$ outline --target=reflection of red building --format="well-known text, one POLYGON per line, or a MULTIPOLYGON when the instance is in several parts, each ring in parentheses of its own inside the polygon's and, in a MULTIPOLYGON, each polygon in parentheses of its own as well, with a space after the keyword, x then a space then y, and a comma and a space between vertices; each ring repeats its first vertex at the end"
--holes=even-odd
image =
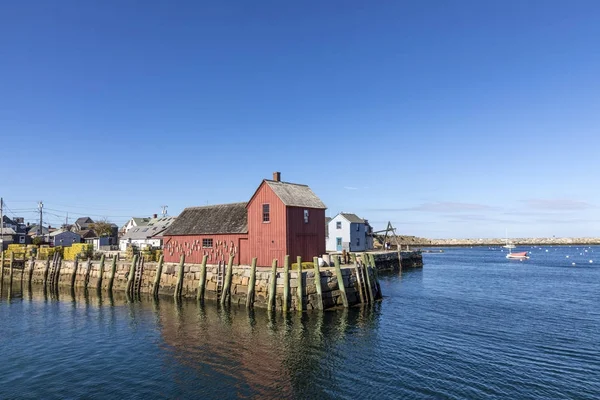
POLYGON ((325 211, 326 207, 308 186, 280 181, 280 173, 275 172, 272 180, 263 180, 248 203, 238 203, 186 208, 164 234, 164 253, 166 262, 178 262, 182 253, 186 255, 186 263, 200 263, 204 254, 208 255, 210 264, 227 260, 230 254, 235 254, 237 264, 250 264, 252 257, 258 257, 258 266, 269 266, 274 258, 282 263, 285 255, 290 255, 293 261, 299 256, 306 260, 311 260, 315 256, 319 256, 325 252, 325 211))

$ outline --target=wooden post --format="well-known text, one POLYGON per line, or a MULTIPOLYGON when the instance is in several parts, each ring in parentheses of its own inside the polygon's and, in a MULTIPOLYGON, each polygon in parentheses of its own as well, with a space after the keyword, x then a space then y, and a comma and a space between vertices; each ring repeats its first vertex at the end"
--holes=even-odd
POLYGON ((183 283, 184 271, 185 256, 183 253, 180 257, 180 262, 178 270, 178 274, 177 281, 174 293, 174 297, 177 298, 181 298, 182 288, 183 283))
POLYGON ((35 257, 32 257, 30 263, 30 265, 28 277, 28 284, 31 284, 32 281, 32 277, 35 265, 35 257))
POLYGON ((249 279, 247 295, 246 306, 248 308, 253 308, 253 305, 255 297, 256 272, 257 258, 253 258, 252 260, 251 269, 250 279, 249 279))
POLYGON ((356 254, 352 252, 351 258, 352 256, 352 261, 356 275, 358 287, 359 296, 361 304, 364 304, 365 301, 363 293, 363 287, 362 283, 361 274, 358 267, 356 254))
POLYGON ((399 247, 398 252, 398 259, 399 267, 400 275, 402 272, 402 259, 401 250, 399 247))
POLYGON ((107 288, 108 292, 111 293, 113 288, 114 280, 116 273, 117 261, 117 257, 113 257, 112 262, 111 268, 111 272, 107 288))
POLYGON ((221 304, 225 304, 226 298, 230 301, 230 292, 232 279, 234 255, 230 255, 229 261, 228 263, 223 290, 220 301, 221 304))
POLYGON ((290 290, 289 275, 289 271, 290 267, 289 262, 289 255, 286 255, 284 259, 284 270, 283 283, 284 285, 283 290, 282 309, 284 313, 287 313, 289 309, 289 303, 290 299, 289 294, 290 290))
POLYGON ((157 269, 153 286, 153 291, 152 289, 153 296, 157 296, 158 294, 159 289, 160 285, 160 281, 162 273, 164 257, 165 256, 161 254, 158 262, 157 269))
POLYGON ((13 279, 13 268, 14 256, 14 252, 11 252, 10 258, 9 271, 9 279, 10 285, 12 285, 13 279))
MULTIPOLYGON (((4 241, 1 246, 0 244, 0 289, 3 284, 4 278, 4 252, 3 247, 4 241)), ((2 233, 0 230, 0 235, 3 239, 2 233)))
POLYGON ((133 285, 135 273, 136 265, 138 260, 138 256, 136 253, 133 257, 128 276, 127 284, 126 288, 127 294, 132 295, 133 293, 133 285))
POLYGON ((268 296, 268 303, 267 307, 269 312, 270 311, 274 309, 275 307, 276 291, 277 271, 277 263, 278 265, 277 259, 273 259, 272 266, 272 268, 270 280, 270 287, 268 296))
POLYGON ((60 274, 62 266, 62 256, 59 254, 58 253, 56 268, 53 280, 53 285, 57 290, 60 277, 60 274))
POLYGON ((86 265, 86 268, 84 280, 84 288, 87 289, 88 287, 90 274, 92 266, 91 262, 91 258, 88 258, 86 265))
POLYGON ((317 295, 317 306, 319 310, 323 310, 324 306, 323 307, 322 289, 320 271, 320 267, 318 261, 318 257, 314 257, 313 259, 314 267, 314 277, 317 295))
POLYGON ((104 272, 105 254, 102 254, 101 256, 99 268, 98 277, 96 287, 99 291, 101 288, 103 277, 104 272))
POLYGON ((367 291, 371 302, 375 301, 374 300, 373 294, 370 277, 369 270, 369 265, 370 261, 369 257, 367 253, 363 253, 362 257, 363 265, 364 263, 365 275, 365 279, 367 286, 367 291))
POLYGON ((50 265, 50 261, 49 256, 46 261, 45 266, 43 278, 43 283, 44 289, 47 285, 48 273, 49 273, 50 265))
POLYGON ((298 304, 297 306, 297 310, 301 312, 303 311, 303 281, 302 283, 303 276, 302 261, 301 256, 297 256, 298 271, 298 275, 297 282, 298 280, 297 295, 298 304))
POLYGON ((76 255, 74 261, 73 267, 73 271, 71 277, 71 288, 74 288, 75 286, 77 270, 78 270, 78 264, 79 260, 78 259, 78 255, 76 255))
POLYGON ((375 299, 381 299, 382 297, 381 288, 378 279, 378 272, 376 266, 375 260, 373 254, 370 254, 373 266, 374 278, 376 289, 377 291, 375 299))
POLYGON ((205 292, 206 280, 206 268, 208 257, 208 255, 204 255, 202 261, 200 272, 200 277, 197 296, 197 300, 200 301, 204 301, 205 292))
POLYGON ((343 277, 340 265, 340 261, 339 256, 335 256, 334 259, 334 264, 338 283, 338 287, 341 293, 340 293, 344 307, 347 308, 349 307, 343 277))

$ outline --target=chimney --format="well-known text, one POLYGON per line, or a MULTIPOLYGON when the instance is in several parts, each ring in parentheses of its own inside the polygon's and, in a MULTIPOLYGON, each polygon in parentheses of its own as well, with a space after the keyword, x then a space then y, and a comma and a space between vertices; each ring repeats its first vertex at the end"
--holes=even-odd
POLYGON ((155 214, 157 213, 153 214, 153 218, 156 219, 157 218, 157 214, 155 214))
POLYGON ((281 172, 274 172, 273 175, 273 181, 280 182, 281 180, 281 172))

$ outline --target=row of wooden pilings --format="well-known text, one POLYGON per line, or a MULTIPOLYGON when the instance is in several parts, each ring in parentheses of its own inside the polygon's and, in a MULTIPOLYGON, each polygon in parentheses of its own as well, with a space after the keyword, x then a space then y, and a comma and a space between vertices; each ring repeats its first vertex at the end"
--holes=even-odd
MULTIPOLYGON (((357 277, 359 299, 361 304, 373 303, 382 297, 373 255, 368 253, 363 253, 359 262, 355 253, 351 255, 354 269, 357 277), (374 285, 372 285, 369 269, 373 271, 374 285)), ((48 259, 45 266, 43 284, 44 288, 56 289, 60 278, 62 259, 60 253, 55 253, 52 260, 48 259)), ((128 274, 126 290, 128 295, 140 295, 141 277, 144 261, 135 254, 128 274)), ((282 311, 289 312, 290 296, 290 256, 285 256, 283 267, 283 292, 282 311)), ((231 285, 233 273, 233 263, 234 257, 232 254, 227 265, 222 293, 218 300, 221 305, 231 302, 231 285)), ((276 290, 278 267, 278 260, 274 258, 272 265, 267 306, 268 310, 274 310, 276 302, 276 290)), ((246 302, 246 307, 250 308, 254 306, 255 294, 257 259, 253 257, 251 265, 246 302)), ((340 264, 340 259, 337 255, 334 259, 335 272, 344 308, 349 305, 340 264)), ((298 286, 297 291, 297 311, 304 311, 304 306, 303 298, 304 290, 302 278, 303 270, 301 257, 297 257, 298 286)), ((313 261, 317 299, 317 308, 323 310, 323 296, 318 258, 314 257, 313 261)), ((196 299, 204 302, 206 286, 207 255, 205 255, 201 263, 199 284, 196 299)), ((182 293, 184 274, 185 256, 181 255, 174 295, 176 299, 182 298, 182 293)), ((163 266, 163 255, 159 259, 151 295, 158 296, 163 266)), ((99 291, 102 287, 105 264, 105 256, 101 255, 98 277, 95 288, 99 291)), ((107 290, 112 293, 117 264, 117 260, 115 256, 112 261, 107 290)), ((76 256, 69 286, 74 290, 79 264, 79 260, 76 256)), ((88 289, 89 278, 91 270, 91 261, 88 257, 85 268, 84 288, 88 289)), ((33 257, 29 262, 28 277, 28 283, 31 284, 35 261, 33 257)), ((14 254, 11 254, 9 266, 9 278, 12 285, 14 265, 14 254)), ((4 255, 0 263, 2 267, 1 275, 2 285, 4 280, 4 255)), ((21 276, 22 281, 25 274, 25 267, 21 276)))
MULTIPOLYGON (((358 283, 358 291, 361 304, 371 303, 382 298, 381 289, 379 282, 373 254, 364 253, 361 258, 362 262, 358 262, 355 254, 351 254, 358 283), (369 269, 372 269, 375 282, 375 292, 371 284, 369 269)), ((288 313, 290 301, 290 256, 285 256, 283 266, 283 288, 282 311, 288 313)), ((231 287, 233 272, 233 264, 234 256, 230 255, 227 265, 222 292, 218 301, 222 305, 231 302, 231 287)), ((268 291, 267 310, 275 310, 278 266, 278 259, 273 259, 268 291)), ((257 258, 252 258, 246 301, 246 308, 253 308, 255 296, 257 258)), ((297 257, 298 286, 297 291, 297 311, 304 311, 303 297, 304 291, 302 279, 303 274, 302 257, 297 257)), ((335 273, 344 307, 349 307, 347 296, 340 264, 340 258, 336 256, 334 260, 335 273)), ((315 281, 317 296, 317 308, 323 311, 323 295, 320 276, 320 269, 318 258, 313 258, 315 281)), ((199 284, 196 299, 202 302, 205 296, 206 282, 207 254, 201 262, 199 284)), ((174 294, 174 298, 181 298, 182 292, 185 260, 185 256, 181 255, 178 272, 177 282, 174 294)), ((161 266, 159 262, 158 277, 161 271, 161 266)))

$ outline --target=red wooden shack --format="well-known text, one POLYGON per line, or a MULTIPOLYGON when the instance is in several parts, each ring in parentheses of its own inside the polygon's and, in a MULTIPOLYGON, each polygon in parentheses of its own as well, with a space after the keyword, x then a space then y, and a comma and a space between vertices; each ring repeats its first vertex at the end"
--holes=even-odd
POLYGON ((230 254, 235 254, 235 263, 248 265, 253 257, 257 257, 259 266, 270 266, 273 259, 278 259, 281 267, 286 254, 290 256, 293 263, 299 255, 305 262, 325 253, 325 213, 326 207, 308 186, 281 181, 279 171, 273 174, 273 180, 263 180, 248 202, 200 207, 186 208, 164 234, 164 253, 166 262, 177 262, 182 254, 186 255, 186 262, 200 263, 204 254, 209 255, 209 264, 227 260, 230 254))

